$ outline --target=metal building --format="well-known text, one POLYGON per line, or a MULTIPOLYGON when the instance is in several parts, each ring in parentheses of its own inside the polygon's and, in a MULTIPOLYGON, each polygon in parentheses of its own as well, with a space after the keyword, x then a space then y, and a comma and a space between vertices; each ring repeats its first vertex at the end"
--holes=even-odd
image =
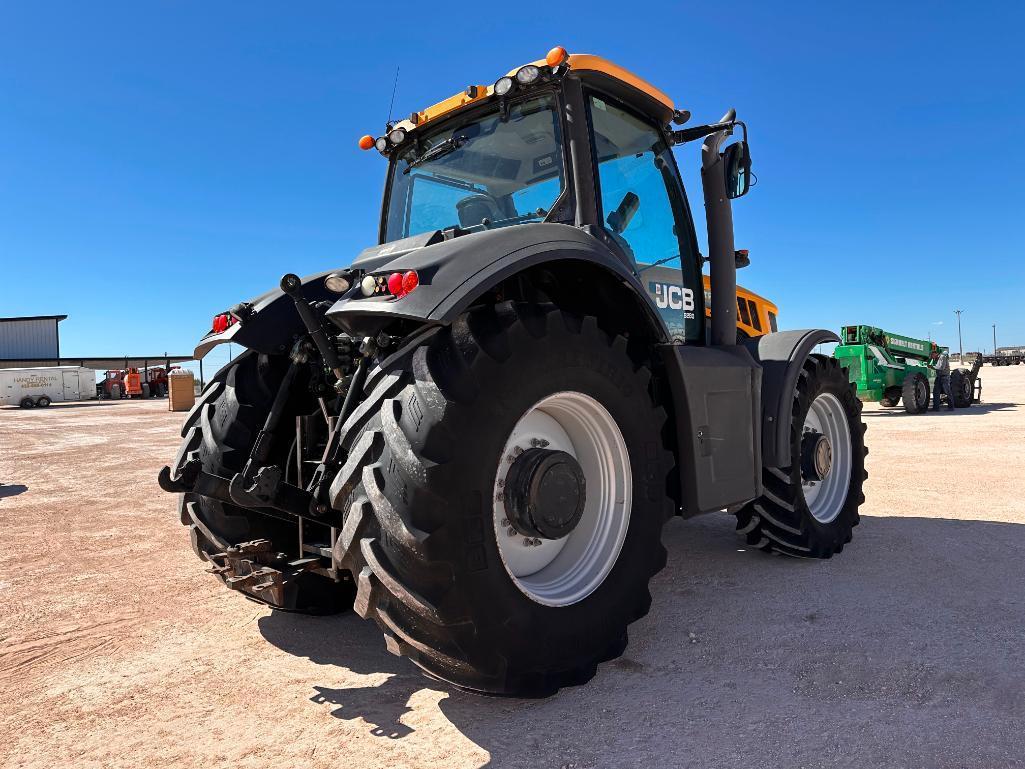
POLYGON ((67 318, 67 314, 39 316, 7 317, 0 318, 0 360, 53 359, 60 359, 59 322, 67 318))
POLYGON ((0 369, 53 367, 68 364, 93 369, 99 371, 132 367, 145 369, 152 365, 165 366, 190 360, 192 356, 176 356, 166 354, 106 356, 62 356, 59 337, 59 323, 67 318, 67 314, 55 315, 12 317, 0 317, 0 369))

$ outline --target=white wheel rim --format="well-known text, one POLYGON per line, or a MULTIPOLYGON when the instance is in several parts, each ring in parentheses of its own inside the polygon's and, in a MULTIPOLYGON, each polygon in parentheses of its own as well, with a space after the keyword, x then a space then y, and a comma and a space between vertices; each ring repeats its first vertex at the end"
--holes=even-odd
POLYGON ((830 523, 839 515, 846 501, 852 470, 852 451, 849 426, 845 410, 837 397, 828 393, 822 393, 813 400, 806 416, 803 428, 803 433, 814 432, 822 434, 829 442, 832 455, 831 466, 825 478, 819 481, 802 478, 802 489, 806 503, 813 517, 820 523, 830 523))
POLYGON ((499 552, 506 570, 519 589, 532 600, 548 606, 567 606, 584 599, 600 586, 616 563, 628 530, 632 503, 632 478, 630 460, 625 440, 613 417, 598 401, 583 393, 568 391, 553 394, 536 403, 520 418, 504 446, 495 480, 494 495, 494 524, 499 552), (571 454, 581 466, 585 479, 585 502, 582 516, 574 529, 563 538, 555 540, 526 537, 511 528, 503 499, 503 488, 512 463, 521 451, 538 446, 571 454))

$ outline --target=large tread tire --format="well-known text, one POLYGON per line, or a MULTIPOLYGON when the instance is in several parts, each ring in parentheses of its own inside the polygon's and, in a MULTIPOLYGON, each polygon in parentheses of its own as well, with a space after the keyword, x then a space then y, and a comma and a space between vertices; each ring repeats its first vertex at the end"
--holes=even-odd
POLYGON ((651 602, 647 583, 667 562, 659 531, 674 510, 666 490, 674 459, 662 440, 668 416, 654 400, 650 370, 628 356, 626 339, 602 332, 593 317, 579 318, 552 306, 507 303, 470 312, 414 350, 404 363, 372 374, 365 388, 369 395, 342 429, 349 459, 332 486, 333 506, 347 513, 334 555, 357 580, 356 613, 379 624, 390 652, 406 656, 427 672, 468 690, 502 695, 543 696, 594 677, 598 663, 620 656, 627 643, 627 626, 647 613, 651 602), (592 593, 570 606, 554 607, 535 602, 516 586, 501 560, 493 514, 492 490, 505 441, 521 415, 541 398, 565 390, 585 391, 602 403, 619 425, 631 453, 634 496, 629 531, 612 571, 592 593))
POLYGON ((902 398, 906 412, 910 414, 922 414, 928 409, 930 391, 928 380, 922 373, 913 372, 906 375, 902 387, 902 398))
MULTIPOLYGON (((213 377, 186 418, 181 433, 183 438, 182 451, 198 450, 204 471, 227 478, 242 470, 273 401, 279 384, 287 367, 287 359, 246 351, 224 367, 213 377)), ((181 522, 188 527, 193 549, 204 562, 213 553, 223 552, 227 546, 265 537, 285 550, 299 540, 296 525, 244 508, 192 493, 180 495, 178 508, 181 522)), ((315 574, 302 574, 288 589, 288 608, 305 613, 323 614, 346 610, 351 607, 352 589, 315 574)), ((288 448, 284 443, 276 448, 278 463, 283 464, 288 448)))
POLYGON ((951 374, 951 390, 953 401, 953 405, 958 408, 965 408, 970 406, 972 402, 974 394, 970 374, 967 370, 961 369, 955 369, 951 374))
POLYGON ((737 529, 750 547, 791 556, 810 558, 828 558, 842 551, 845 544, 851 541, 853 529, 860 522, 859 507, 864 501, 863 483, 867 476, 863 461, 868 451, 864 444, 865 425, 861 419, 862 405, 856 396, 856 389, 836 359, 816 354, 807 357, 798 379, 794 394, 790 430, 791 462, 788 468, 763 468, 763 495, 737 512, 737 529), (846 415, 850 433, 852 456, 851 475, 844 504, 836 518, 828 523, 821 523, 813 517, 804 498, 801 464, 801 445, 805 420, 813 400, 822 393, 833 394, 840 402, 846 415))
POLYGON ((900 388, 894 387, 887 389, 880 401, 880 404, 884 407, 895 407, 899 405, 902 396, 900 388))

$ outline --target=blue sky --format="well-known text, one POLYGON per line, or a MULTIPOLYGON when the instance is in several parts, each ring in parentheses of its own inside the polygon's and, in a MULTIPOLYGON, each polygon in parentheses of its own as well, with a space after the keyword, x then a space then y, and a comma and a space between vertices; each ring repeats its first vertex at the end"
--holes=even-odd
MULTIPOLYGON (((734 207, 738 247, 750 248, 753 265, 739 274, 742 283, 780 303, 785 328, 864 322, 957 346, 954 307, 962 308, 966 350, 991 346, 991 323, 997 323, 999 344, 1023 343, 1025 176, 1025 70, 1017 56, 1025 14, 1016 3, 743 4, 669 3, 648 6, 595 3, 576 16, 573 4, 407 5, 400 3, 223 3, 219 2, 3 3, 0 16, 0 315, 66 313, 61 346, 68 355, 190 351, 215 311, 275 285, 280 275, 344 265, 375 238, 385 163, 355 147, 359 135, 382 130, 397 64, 402 67, 394 113, 407 114, 473 83, 486 83, 557 45, 610 58, 648 78, 701 120, 715 120, 731 105, 749 125, 757 187, 734 207)), ((694 145, 677 150, 701 233, 704 225, 694 145)))

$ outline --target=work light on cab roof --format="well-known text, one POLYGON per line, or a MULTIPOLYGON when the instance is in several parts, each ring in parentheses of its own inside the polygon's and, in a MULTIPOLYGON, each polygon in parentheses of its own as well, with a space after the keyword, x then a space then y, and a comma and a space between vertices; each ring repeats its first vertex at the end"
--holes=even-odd
POLYGON ((569 55, 563 46, 555 46, 547 54, 544 60, 524 65, 497 80, 492 86, 469 85, 463 92, 420 112, 413 112, 407 120, 408 128, 389 123, 385 135, 375 138, 368 134, 360 138, 358 144, 363 151, 375 148, 384 156, 408 139, 409 130, 472 102, 489 97, 502 99, 515 91, 517 87, 526 87, 546 80, 548 76, 560 73, 564 64, 568 64, 569 55))

